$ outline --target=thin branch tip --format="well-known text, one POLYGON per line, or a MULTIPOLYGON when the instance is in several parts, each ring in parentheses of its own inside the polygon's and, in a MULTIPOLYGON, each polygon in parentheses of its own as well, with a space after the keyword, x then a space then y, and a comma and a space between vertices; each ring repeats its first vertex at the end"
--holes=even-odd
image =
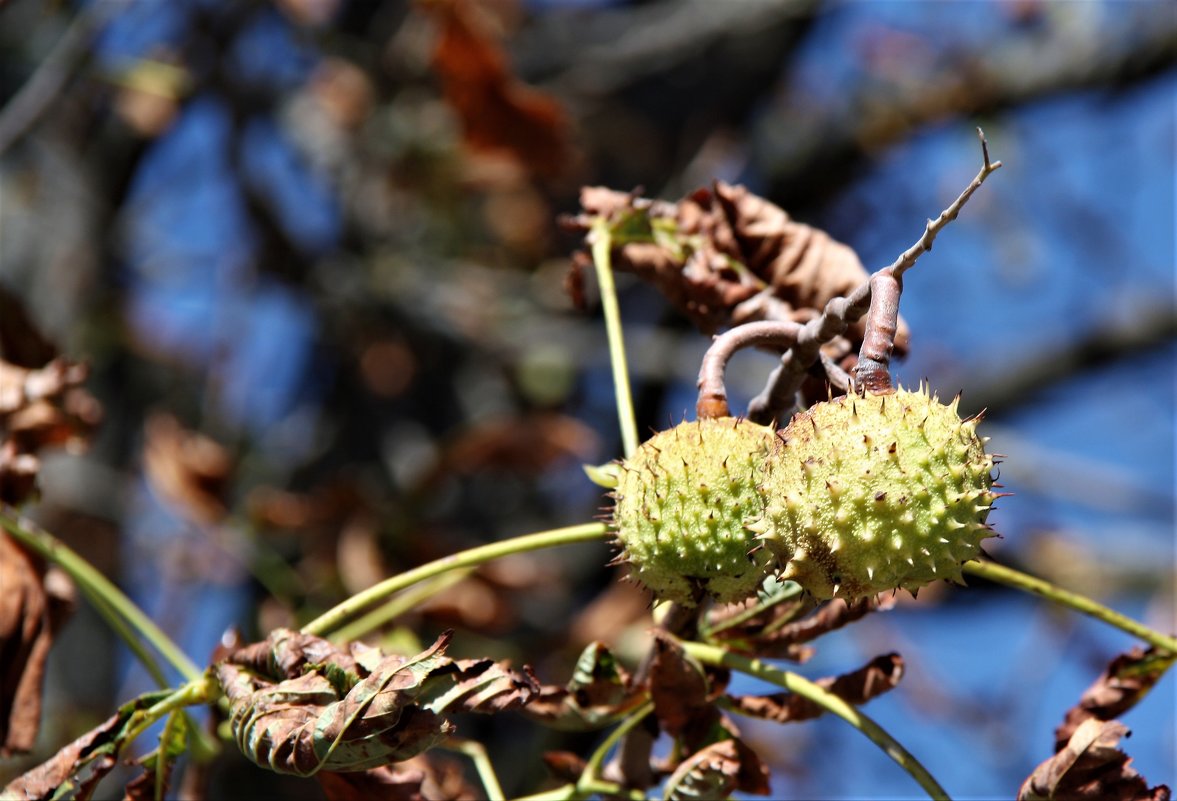
POLYGON ((995 162, 991 162, 987 141, 982 128, 979 125, 976 129, 979 137, 982 148, 984 167, 985 174, 995 171, 1004 165, 1000 160, 995 162))

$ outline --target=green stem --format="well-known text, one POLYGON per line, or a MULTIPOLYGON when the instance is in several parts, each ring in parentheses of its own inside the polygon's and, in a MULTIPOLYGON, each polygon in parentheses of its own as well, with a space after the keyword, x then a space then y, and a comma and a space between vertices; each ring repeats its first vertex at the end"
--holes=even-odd
POLYGON ((514 801, 572 801, 576 799, 581 799, 595 795, 606 798, 618 798, 630 801, 646 801, 647 797, 642 791, 627 789, 616 783, 603 780, 596 780, 579 784, 570 783, 552 789, 521 797, 517 797, 514 801))
MULTIPOLYGON (((168 774, 168 762, 171 757, 168 751, 168 746, 173 735, 178 720, 184 719, 184 715, 177 713, 172 713, 166 721, 160 737, 160 746, 157 751, 153 800, 162 801, 165 797, 168 774)), ((191 736, 187 727, 191 722, 186 720, 185 736, 191 736)))
POLYGON ((160 689, 169 688, 171 684, 152 653, 141 641, 127 621, 108 604, 105 597, 95 592, 79 582, 79 588, 98 614, 136 657, 160 689))
POLYGON ((414 584, 452 570, 475 566, 507 555, 562 545, 601 540, 611 536, 605 523, 591 523, 540 532, 480 546, 450 555, 389 578, 349 598, 304 626, 301 632, 318 636, 327 636, 363 610, 414 584))
POLYGON ((625 788, 617 783, 598 779, 579 783, 576 787, 579 798, 581 793, 586 797, 598 796, 602 797, 628 799, 626 801, 645 801, 647 797, 645 793, 639 790, 625 788))
POLYGON ((133 741, 157 721, 167 715, 189 706, 211 704, 221 696, 220 688, 213 678, 199 675, 198 678, 189 682, 148 709, 134 713, 135 724, 129 727, 122 741, 128 744, 133 741))
POLYGON ((407 591, 391 599, 360 618, 335 630, 330 637, 334 642, 343 643, 354 641, 378 629, 437 594, 460 582, 472 572, 472 567, 443 575, 411 591, 407 591))
POLYGON ((487 801, 505 801, 505 796, 485 748, 482 744, 476 741, 459 738, 449 738, 442 744, 444 748, 462 753, 472 760, 483 786, 487 793, 487 801))
POLYGON ((577 797, 578 790, 576 784, 569 783, 558 787, 521 797, 517 797, 512 801, 569 801, 577 797))
POLYGON ((764 613, 779 604, 797 597, 801 594, 802 588, 795 583, 791 583, 779 593, 754 605, 734 616, 712 627, 705 627, 701 633, 708 638, 741 625, 764 613))
POLYGON ((992 562, 970 561, 963 564, 963 572, 1017 589, 1036 594, 1109 624, 1137 637, 1161 650, 1177 655, 1177 638, 1160 633, 1083 595, 1063 589, 1046 581, 1014 569, 992 562))
MULTIPOLYGON (((108 605, 105 597, 89 591, 85 585, 79 583, 79 587, 97 612, 140 661, 148 673, 161 689, 169 688, 169 683, 151 651, 145 647, 126 620, 108 605)), ((184 714, 188 735, 191 739, 194 758, 203 759, 218 754, 220 750, 217 742, 188 716, 184 714)))
MULTIPOLYGON (((34 550, 66 572, 88 598, 101 598, 95 609, 105 617, 104 612, 117 614, 156 649, 185 679, 191 682, 201 679, 201 671, 168 636, 108 579, 75 552, 52 535, 20 517, 7 506, 0 508, 0 526, 17 540, 34 550)), ((124 627, 116 627, 115 632, 124 637, 128 632, 124 627)), ((139 650, 131 646, 138 655, 139 650)))
POLYGON ((653 702, 647 702, 637 709, 602 742, 590 757, 577 784, 579 790, 587 792, 586 785, 599 781, 602 773, 604 761, 611 749, 627 734, 640 724, 653 709, 653 702))
POLYGON ((790 671, 785 671, 760 660, 729 652, 721 648, 701 643, 683 641, 682 645, 685 651, 699 661, 740 671, 783 688, 815 703, 846 721, 876 744, 893 760, 919 783, 922 788, 934 799, 949 799, 948 795, 919 761, 886 731, 869 717, 837 695, 790 671))
POLYGON ((622 331, 620 314, 611 262, 612 235, 606 221, 600 218, 593 226, 591 234, 592 257, 599 287, 604 315, 614 382, 616 402, 624 454, 627 458, 635 452, 639 444, 622 331))

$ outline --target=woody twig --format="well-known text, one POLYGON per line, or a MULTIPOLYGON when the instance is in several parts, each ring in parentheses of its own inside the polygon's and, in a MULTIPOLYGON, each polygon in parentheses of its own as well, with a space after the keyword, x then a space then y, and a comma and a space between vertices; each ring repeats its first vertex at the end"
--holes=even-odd
POLYGON ((867 314, 867 328, 854 377, 855 387, 876 392, 890 390, 889 364, 897 325, 898 306, 903 274, 914 265, 922 254, 929 251, 941 230, 958 217, 960 210, 991 173, 1002 167, 1002 161, 991 161, 983 131, 977 128, 984 158, 982 168, 961 194, 934 220, 928 220, 920 238, 891 264, 876 272, 870 279, 845 297, 831 300, 820 315, 803 326, 794 345, 782 356, 781 363, 772 373, 764 389, 749 405, 748 415, 754 422, 767 423, 778 418, 789 409, 805 374, 819 357, 821 346, 843 332, 851 324, 867 314))

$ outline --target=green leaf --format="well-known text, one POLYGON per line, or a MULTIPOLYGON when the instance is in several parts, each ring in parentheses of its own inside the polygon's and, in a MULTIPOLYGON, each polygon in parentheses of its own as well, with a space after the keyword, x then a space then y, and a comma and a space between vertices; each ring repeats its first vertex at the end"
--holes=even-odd
POLYGON ((587 465, 582 465, 582 469, 590 480, 597 485, 607 489, 614 489, 618 485, 621 466, 616 462, 610 462, 601 466, 587 465))

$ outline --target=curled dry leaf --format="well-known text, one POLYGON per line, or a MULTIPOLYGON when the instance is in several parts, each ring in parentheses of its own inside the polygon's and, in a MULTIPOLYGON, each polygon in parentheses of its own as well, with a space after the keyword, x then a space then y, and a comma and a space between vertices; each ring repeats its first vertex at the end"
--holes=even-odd
POLYGON ((144 464, 148 481, 182 515, 199 524, 213 524, 223 519, 228 512, 224 499, 230 482, 233 463, 226 449, 206 436, 184 429, 174 417, 164 414, 155 414, 146 422, 144 464))
POLYGON ((1135 646, 1128 653, 1117 656, 1107 667, 1104 672, 1083 694, 1079 702, 1067 712, 1063 723, 1055 732, 1055 748, 1058 752, 1064 747, 1081 724, 1090 719, 1105 721, 1120 717, 1143 698, 1177 660, 1177 655, 1160 652, 1151 646, 1147 651, 1135 646))
POLYGON ((462 799, 480 798, 483 792, 468 781, 462 761, 434 752, 426 752, 402 764, 401 768, 422 771, 425 777, 422 786, 422 794, 427 801, 458 801, 462 799))
POLYGON ((44 562, 31 554, 5 533, 0 532, 0 757, 30 751, 36 739, 40 723, 45 665, 54 638, 68 618, 74 603, 74 588, 65 574, 55 568, 46 569, 44 562))
POLYGON ((412 757, 438 744, 453 728, 443 714, 464 711, 494 713, 526 704, 540 689, 529 673, 518 673, 490 660, 451 660, 443 654, 451 636, 448 632, 427 650, 413 657, 385 656, 378 650, 354 642, 343 652, 323 639, 280 628, 266 640, 240 649, 215 666, 215 674, 230 704, 232 730, 242 752, 254 763, 281 773, 308 776, 323 770, 338 772, 362 771, 412 757))
MULTIPOLYGON (((904 662, 898 654, 893 653, 877 657, 862 668, 835 678, 824 678, 815 683, 853 705, 860 705, 896 687, 904 673, 904 662)), ((801 696, 786 692, 762 696, 729 696, 728 699, 733 709, 743 714, 780 723, 801 721, 818 717, 825 712, 824 708, 801 696)))
POLYGON ((126 703, 109 719, 61 749, 50 759, 17 778, 0 790, 0 799, 16 798, 25 801, 48 801, 52 799, 77 799, 81 801, 92 798, 99 782, 117 765, 118 757, 126 742, 136 712, 149 708, 165 698, 170 692, 165 690, 146 694, 126 703))
POLYGON ((144 772, 126 784, 123 801, 159 801, 156 787, 162 787, 166 794, 171 778, 176 759, 186 751, 188 738, 186 717, 177 714, 169 721, 169 725, 165 730, 167 737, 160 740, 160 747, 138 762, 144 767, 144 772))
POLYGON ((769 772, 752 749, 737 739, 727 739, 709 745, 693 754, 681 763, 667 781, 664 797, 670 801, 685 801, 697 799, 724 799, 737 791, 760 795, 769 795, 769 772))
POLYGON ((430 0, 420 5, 437 19, 440 28, 433 56, 433 66, 439 77, 445 98, 462 122, 466 145, 475 151, 507 156, 526 172, 542 176, 555 176, 566 168, 571 154, 568 119, 560 104, 549 96, 522 83, 511 72, 505 55, 492 32, 483 8, 466 0, 430 0))
POLYGON ((1105 721, 1089 718, 1078 725, 1069 739, 1055 755, 1038 766, 1018 791, 1018 801, 1043 801, 1047 799, 1065 799, 1069 801, 1170 801, 1170 790, 1165 784, 1150 788, 1144 778, 1130 767, 1131 758, 1117 748, 1120 739, 1129 734, 1128 728, 1118 721, 1105 721))
POLYGON ((74 450, 83 447, 101 417, 101 407, 81 386, 89 373, 85 365, 56 357, 56 349, 37 329, 18 298, 0 287, 0 502, 19 505, 34 496, 40 466, 39 453, 43 448, 63 446, 74 450))
POLYGON ((633 582, 623 581, 614 581, 576 614, 568 628, 568 642, 574 646, 582 646, 595 641, 617 641, 625 628, 634 625, 646 626, 646 616, 649 611, 649 597, 645 590, 633 582))
POLYGON ((529 416, 499 419, 484 422, 464 431, 444 448, 437 463, 420 481, 421 489, 433 487, 451 475, 469 474, 488 469, 504 470, 530 476, 540 475, 561 458, 584 460, 592 458, 599 449, 599 439, 590 427, 570 416, 554 413, 536 413, 529 416))
MULTIPOLYGON (((735 650, 755 653, 756 655, 787 659, 797 662, 805 662, 813 655, 813 649, 802 645, 857 620, 873 611, 889 609, 895 603, 891 597, 876 596, 857 600, 851 603, 838 599, 823 604, 810 614, 797 620, 792 619, 803 613, 808 600, 799 597, 773 606, 764 612, 733 626, 719 629, 713 636, 735 650)), ((720 627, 728 619, 741 613, 745 609, 740 605, 719 608, 709 619, 711 627, 720 627)))
MULTIPOLYGON (((755 320, 788 320, 804 322, 818 314, 831 299, 847 295, 870 277, 853 250, 822 231, 791 219, 785 211, 741 186, 717 182, 711 189, 701 188, 675 204, 648 200, 601 187, 585 187, 581 193, 582 214, 568 221, 573 229, 587 231, 596 219, 606 219, 618 243, 613 252, 614 268, 634 273, 652 283, 705 333, 755 320)), ((854 353, 860 347, 863 329, 860 322, 847 331, 854 353)), ((909 337, 907 325, 901 320, 895 348, 902 355, 909 337)), ((831 342, 830 358, 841 359, 846 351, 845 342, 831 342)))
POLYGON ((571 783, 575 783, 580 779, 587 764, 583 758, 573 752, 563 751, 547 751, 542 756, 543 762, 551 775, 558 780, 571 783))
POLYGON ((838 599, 825 604, 809 615, 801 619, 784 625, 774 631, 760 635, 755 640, 759 653, 770 653, 783 646, 795 646, 800 643, 809 642, 827 633, 843 627, 863 617, 873 611, 889 609, 895 603, 890 597, 884 598, 877 596, 857 600, 851 603, 838 599), (759 648, 768 649, 763 652, 759 648))
POLYGON ((425 779, 424 771, 417 769, 398 769, 387 764, 364 771, 342 773, 330 771, 320 771, 316 777, 328 801, 423 801, 422 786, 425 779))
POLYGON ((35 369, 20 367, 0 360, 0 502, 16 505, 29 500, 35 492, 37 475, 40 469, 39 452, 48 447, 82 448, 101 417, 101 407, 81 386, 88 374, 87 366, 62 359, 55 359, 42 367, 35 369))
POLYGON ((112 732, 116 730, 120 722, 117 714, 60 750, 50 759, 14 780, 0 791, 0 797, 45 800, 57 797, 63 789, 66 797, 90 799, 99 781, 117 765, 117 759, 113 750, 101 747, 109 742, 112 732))
POLYGON ((547 685, 541 687, 538 694, 524 705, 523 712, 531 719, 560 730, 573 731, 587 731, 601 728, 615 721, 644 702, 645 694, 633 685, 629 676, 606 646, 598 642, 594 642, 585 648, 578 659, 571 680, 563 687, 547 685))
POLYGON ((702 667, 685 654, 678 642, 667 636, 656 636, 653 647, 653 656, 649 676, 649 692, 654 705, 654 713, 663 731, 674 737, 681 737, 691 751, 700 746, 720 717, 720 713, 713 703, 708 678, 702 667))

